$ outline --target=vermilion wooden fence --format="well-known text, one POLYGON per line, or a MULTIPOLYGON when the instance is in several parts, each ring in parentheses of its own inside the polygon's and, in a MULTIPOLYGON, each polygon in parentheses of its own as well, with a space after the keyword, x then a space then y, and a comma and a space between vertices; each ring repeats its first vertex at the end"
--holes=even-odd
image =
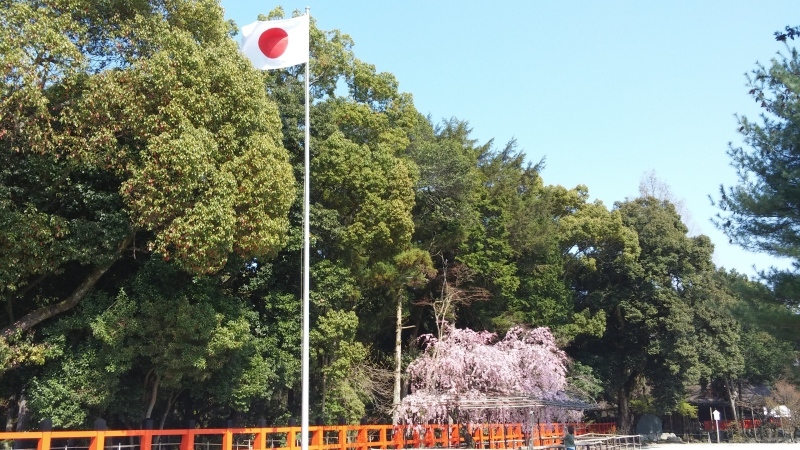
MULTIPOLYGON (((777 427, 780 427, 780 419, 772 418, 763 422, 759 419, 747 419, 739 420, 737 425, 735 420, 719 420, 719 430, 721 431, 739 427, 743 429, 750 429, 759 428, 770 423, 777 427)), ((716 429, 715 421, 703 421, 702 423, 704 431, 715 431, 716 429)))
MULTIPOLYGON (((300 426, 286 426, 282 427, 229 428, 217 429, 127 430, 61 431, 0 432, 0 441, 16 441, 16 448, 43 450, 56 450, 74 448, 87 448, 91 450, 104 450, 122 448, 142 450, 198 450, 268 450, 299 450, 300 426)), ((415 427, 394 427, 390 425, 309 426, 309 450, 356 450, 446 447, 453 448, 514 449, 530 443, 534 445, 554 445, 562 443, 564 431, 563 424, 542 424, 534 427, 532 434, 520 424, 484 424, 480 425, 431 425, 415 427)), ((605 433, 615 431, 603 424, 574 424, 577 436, 588 432, 605 433)))

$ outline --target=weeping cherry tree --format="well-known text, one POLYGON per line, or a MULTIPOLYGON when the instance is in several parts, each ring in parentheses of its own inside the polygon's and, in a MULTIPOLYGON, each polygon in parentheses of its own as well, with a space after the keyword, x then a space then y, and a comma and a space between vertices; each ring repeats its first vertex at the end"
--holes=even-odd
POLYGON ((553 336, 548 328, 523 329, 519 327, 511 328, 501 341, 496 334, 485 331, 479 332, 468 329, 458 329, 447 323, 440 339, 430 334, 420 337, 423 347, 422 354, 409 365, 407 371, 413 392, 404 398, 399 407, 399 416, 409 424, 455 421, 472 423, 483 422, 511 422, 528 423, 533 418, 549 421, 574 420, 576 412, 559 406, 570 400, 564 393, 567 389, 567 355, 557 347, 553 336))

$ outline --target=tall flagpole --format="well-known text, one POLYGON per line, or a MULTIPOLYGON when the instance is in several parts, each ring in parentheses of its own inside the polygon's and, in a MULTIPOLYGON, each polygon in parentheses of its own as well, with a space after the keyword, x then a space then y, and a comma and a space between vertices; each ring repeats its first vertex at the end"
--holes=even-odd
MULTIPOLYGON (((310 119, 309 94, 310 54, 305 65, 305 108, 304 183, 304 216, 303 221, 304 227, 303 264, 302 310, 303 314, 302 357, 302 383, 301 406, 301 450, 308 450, 309 444, 309 362, 310 359, 309 340, 310 327, 309 323, 310 259, 310 222, 309 218, 310 190, 310 119)), ((310 8, 306 6, 306 15, 310 15, 310 8)))

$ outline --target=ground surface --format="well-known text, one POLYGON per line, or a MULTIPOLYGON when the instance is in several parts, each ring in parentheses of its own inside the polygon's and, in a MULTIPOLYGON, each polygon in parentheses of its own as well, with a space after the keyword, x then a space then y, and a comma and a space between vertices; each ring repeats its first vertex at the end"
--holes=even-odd
POLYGON ((800 449, 800 443, 723 443, 718 444, 698 443, 676 444, 672 443, 656 444, 650 444, 643 446, 643 449, 650 450, 675 450, 679 449, 694 450, 756 450, 760 449, 775 450, 791 449, 796 450, 800 449))

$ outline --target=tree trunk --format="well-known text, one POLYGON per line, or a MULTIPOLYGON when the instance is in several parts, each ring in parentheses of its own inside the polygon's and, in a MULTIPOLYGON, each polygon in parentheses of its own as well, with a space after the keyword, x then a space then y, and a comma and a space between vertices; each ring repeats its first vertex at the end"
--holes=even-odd
POLYGON ((133 233, 121 242, 114 257, 94 269, 75 290, 75 291, 64 300, 58 303, 46 306, 33 311, 10 325, 0 330, 0 337, 9 338, 19 331, 25 331, 54 316, 69 310, 74 307, 86 296, 99 280, 112 266, 131 242, 133 238, 133 233))
POLYGON ((146 410, 145 419, 149 419, 152 418, 152 413, 157 399, 160 382, 160 374, 157 372, 155 372, 155 379, 154 379, 147 411, 146 410))
POLYGON ((397 295, 396 316, 395 352, 394 382, 392 421, 393 425, 397 425, 399 421, 399 413, 398 409, 401 398, 402 360, 401 346, 402 342, 402 295, 397 295))
POLYGON ((733 413, 733 419, 736 424, 736 429, 741 430, 739 421, 736 403, 737 393, 733 388, 731 380, 726 379, 725 382, 726 391, 733 413))
POLYGON ((622 386, 618 391, 618 397, 617 401, 618 405, 617 418, 617 422, 618 432, 625 434, 632 434, 632 422, 630 413, 629 396, 629 392, 622 386))
MULTIPOLYGON (((15 431, 20 432, 27 431, 28 425, 27 423, 31 413, 27 407, 27 398, 24 391, 20 395, 17 404, 17 414, 15 431)), ((22 449, 26 447, 26 444, 24 440, 15 440, 13 447, 15 449, 22 449)))
POLYGON ((16 396, 13 396, 8 399, 8 406, 6 409, 6 419, 5 432, 13 432, 14 430, 15 419, 14 414, 14 410, 13 406, 16 402, 16 396))
POLYGON ((22 298, 27 292, 36 287, 46 280, 52 273, 50 272, 45 272, 35 279, 29 282, 24 286, 16 291, 13 295, 9 295, 6 299, 6 307, 8 318, 8 324, 12 324, 17 320, 14 313, 13 302, 14 298, 22 298))
POLYGON ((324 420, 325 416, 326 397, 327 391, 327 381, 324 369, 328 364, 328 358, 324 355, 320 357, 321 387, 320 404, 321 416, 324 420))
POLYGON ((617 401, 618 405, 618 415, 617 420, 618 432, 625 434, 633 434, 633 426, 632 413, 630 409, 630 398, 637 381, 638 375, 635 373, 630 375, 627 381, 619 388, 617 401))
POLYGON ((167 405, 161 420, 159 427, 160 430, 163 430, 165 425, 166 420, 175 402, 180 394, 182 393, 183 389, 181 389, 174 394, 174 397, 171 393, 168 397, 167 401, 167 405))
POLYGON ((27 431, 28 425, 28 420, 30 417, 30 411, 27 405, 27 397, 24 391, 20 395, 17 403, 18 409, 17 419, 16 424, 15 431, 19 432, 23 431, 27 431))
POLYGON ((15 320, 12 303, 12 297, 10 296, 6 298, 6 312, 8 316, 8 323, 13 323, 16 321, 15 320))

